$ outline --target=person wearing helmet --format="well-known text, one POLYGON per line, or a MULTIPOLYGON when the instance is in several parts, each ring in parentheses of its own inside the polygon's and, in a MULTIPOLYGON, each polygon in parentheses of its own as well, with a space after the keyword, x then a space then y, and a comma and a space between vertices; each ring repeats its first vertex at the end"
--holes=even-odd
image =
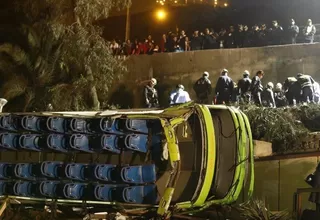
POLYGON ((144 89, 144 93, 145 107, 150 108, 157 108, 159 107, 158 94, 156 89, 154 88, 157 83, 157 80, 154 78, 153 77, 145 87, 144 89))
POLYGON ((285 81, 283 85, 283 89, 285 93, 285 95, 289 105, 292 106, 293 106, 296 104, 300 103, 301 99, 301 89, 299 84, 297 78, 293 77, 288 77, 285 81))
POLYGON ((282 85, 281 83, 277 83, 275 88, 274 91, 274 95, 275 103, 277 108, 282 107, 288 106, 287 105, 287 100, 285 95, 283 91, 282 85))
POLYGON ((262 105, 261 94, 263 92, 263 88, 261 80, 262 79, 264 75, 264 71, 260 70, 256 73, 256 75, 252 80, 251 84, 250 91, 252 95, 253 100, 256 105, 262 105))
POLYGON ((274 90, 274 84, 272 82, 268 82, 264 91, 263 90, 262 99, 263 106, 268 107, 275 108, 276 106, 275 102, 273 88, 274 90))
POLYGON ((314 90, 313 85, 315 82, 314 80, 311 76, 300 73, 298 73, 297 76, 297 80, 299 84, 300 88, 300 89, 302 92, 301 101, 305 103, 312 102, 314 101, 314 90))
POLYGON ((212 89, 211 82, 209 79, 209 74, 208 72, 204 72, 202 77, 196 81, 196 82, 193 87, 197 97, 197 102, 201 104, 211 104, 209 101, 209 96, 211 95, 212 89))
POLYGON ((170 94, 170 105, 181 104, 192 101, 191 100, 189 94, 185 89, 183 85, 179 84, 180 85, 177 85, 175 90, 170 94))
POLYGON ((243 78, 238 81, 238 94, 240 97, 240 102, 243 103, 248 104, 250 102, 251 98, 250 88, 251 84, 250 74, 248 70, 245 70, 243 74, 243 78))
POLYGON ((234 89, 234 83, 232 79, 228 76, 228 70, 224 69, 223 69, 219 78, 216 85, 215 92, 217 99, 217 104, 229 104, 231 99, 232 94, 234 89))
POLYGON ((314 41, 314 36, 316 33, 316 28, 313 24, 311 19, 308 19, 307 24, 307 25, 304 29, 303 31, 305 43, 313 43, 314 41))

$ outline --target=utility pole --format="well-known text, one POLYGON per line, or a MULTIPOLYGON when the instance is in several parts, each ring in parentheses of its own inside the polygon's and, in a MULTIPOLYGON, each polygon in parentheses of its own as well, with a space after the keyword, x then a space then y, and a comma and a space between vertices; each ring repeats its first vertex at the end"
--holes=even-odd
POLYGON ((130 39, 130 15, 131 17, 130 12, 130 6, 127 7, 126 20, 126 24, 125 39, 126 41, 130 39))

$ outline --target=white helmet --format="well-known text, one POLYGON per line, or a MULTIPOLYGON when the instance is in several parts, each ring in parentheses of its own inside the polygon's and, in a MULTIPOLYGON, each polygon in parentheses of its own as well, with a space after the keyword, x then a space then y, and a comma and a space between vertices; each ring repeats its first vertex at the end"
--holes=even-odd
POLYGON ((275 89, 275 90, 280 91, 282 90, 282 84, 281 83, 277 83, 275 89))
POLYGON ((245 70, 243 74, 243 76, 250 76, 250 72, 247 70, 245 70))
POLYGON ((152 84, 155 85, 157 84, 157 80, 154 78, 152 78, 151 81, 152 84))
POLYGON ((269 88, 273 89, 274 88, 274 84, 272 82, 268 82, 267 84, 267 88, 269 88))

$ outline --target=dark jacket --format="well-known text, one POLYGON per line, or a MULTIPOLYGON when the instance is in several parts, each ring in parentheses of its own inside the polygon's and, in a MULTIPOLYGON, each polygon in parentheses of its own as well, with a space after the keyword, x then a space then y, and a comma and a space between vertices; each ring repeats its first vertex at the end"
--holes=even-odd
POLYGON ((221 76, 220 76, 218 80, 216 85, 215 92, 216 94, 223 93, 229 93, 231 95, 233 93, 234 85, 233 81, 229 76, 225 75, 221 76))
POLYGON ((265 107, 276 107, 274 95, 274 91, 273 93, 272 89, 267 88, 263 91, 262 100, 262 101, 265 107))
POLYGON ((206 77, 201 77, 201 78, 197 80, 193 87, 194 90, 196 94, 198 99, 207 99, 211 93, 212 91, 211 81, 206 77))
POLYGON ((249 77, 245 77, 245 78, 239 80, 238 85, 238 93, 241 97, 242 96, 249 92, 251 86, 251 82, 252 82, 250 78, 249 77))
POLYGON ((157 90, 153 87, 150 87, 148 84, 146 87, 145 85, 144 92, 145 103, 146 107, 151 108, 155 107, 159 107, 158 96, 157 90))
POLYGON ((253 94, 261 93, 263 91, 263 87, 260 79, 258 76, 254 76, 256 77, 253 77, 251 85, 250 90, 252 93, 253 94))

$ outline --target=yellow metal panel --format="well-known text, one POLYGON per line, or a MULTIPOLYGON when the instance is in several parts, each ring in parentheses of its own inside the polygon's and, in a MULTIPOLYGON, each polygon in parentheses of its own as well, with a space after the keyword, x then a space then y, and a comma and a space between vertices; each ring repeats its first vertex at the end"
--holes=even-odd
POLYGON ((172 197, 174 192, 174 188, 167 188, 159 204, 159 207, 157 211, 157 214, 162 216, 165 215, 170 205, 172 197))

